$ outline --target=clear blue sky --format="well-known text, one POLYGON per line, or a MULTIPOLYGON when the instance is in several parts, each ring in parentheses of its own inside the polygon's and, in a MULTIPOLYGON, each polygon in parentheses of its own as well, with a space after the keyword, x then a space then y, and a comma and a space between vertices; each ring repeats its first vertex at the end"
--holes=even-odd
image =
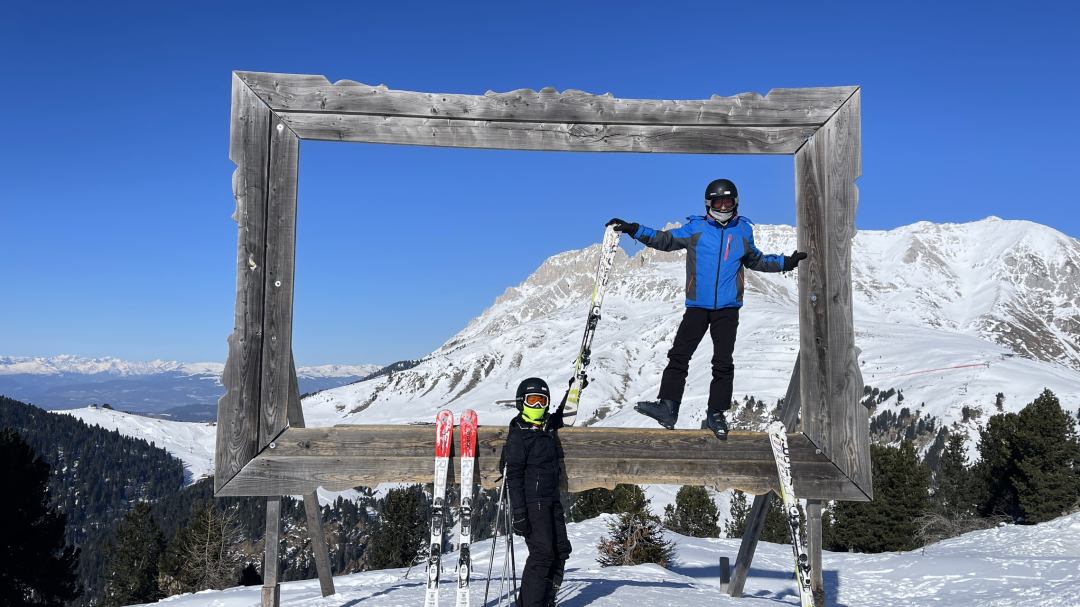
MULTIPOLYGON (((234 306, 236 231, 228 149, 231 70, 308 73, 407 90, 474 94, 549 86, 628 98, 697 99, 784 87, 862 85, 864 163, 857 228, 885 230, 917 221, 966 222, 990 216, 1037 221, 1080 237, 1077 187, 1080 88, 1077 2, 727 3, 472 3, 457 13, 453 3, 261 2, 22 3, 5 5, 0 33, 4 133, 0 145, 0 355, 52 356, 64 353, 143 360, 224 361, 234 306)), ((791 157, 528 153, 305 142, 301 146, 295 344, 299 365, 386 363, 431 352, 550 255, 595 243, 610 216, 658 226, 700 212, 703 188, 710 179, 728 176, 740 186, 742 213, 759 223, 795 223, 791 157)))

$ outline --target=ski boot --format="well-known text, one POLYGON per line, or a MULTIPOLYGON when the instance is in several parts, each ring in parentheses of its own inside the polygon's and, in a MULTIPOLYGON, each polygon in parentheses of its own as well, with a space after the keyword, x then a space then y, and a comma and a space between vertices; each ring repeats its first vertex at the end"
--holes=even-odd
POLYGON ((706 428, 712 431, 719 440, 726 440, 729 431, 724 412, 710 408, 708 407, 702 429, 706 428))
POLYGON ((661 425, 668 429, 674 429, 676 423, 678 419, 680 404, 669 399, 661 399, 657 401, 648 401, 638 402, 635 408, 636 411, 655 420, 661 425))

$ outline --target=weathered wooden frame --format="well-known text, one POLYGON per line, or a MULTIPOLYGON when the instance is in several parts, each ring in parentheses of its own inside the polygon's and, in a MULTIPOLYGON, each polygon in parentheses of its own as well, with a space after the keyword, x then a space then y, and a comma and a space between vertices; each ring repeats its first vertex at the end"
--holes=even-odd
MULTIPOLYGON (((858 194, 855 181, 861 173, 860 89, 856 86, 773 90, 763 97, 754 93, 696 101, 632 100, 550 89, 470 96, 399 91, 347 81, 332 84, 322 76, 233 72, 230 157, 237 166, 233 179, 239 233, 235 319, 223 381, 228 393, 219 401, 215 486, 217 496, 275 496, 390 482, 431 482, 431 429, 409 426, 303 427, 291 350, 298 155, 300 139, 515 150, 719 154, 790 154, 795 159, 798 247, 810 255, 799 268, 800 354, 787 397, 801 403, 801 432, 790 437, 796 494, 809 499, 871 500, 868 414, 858 401, 862 387, 854 341, 851 301, 850 256, 858 194)), ((569 428, 559 431, 566 455, 564 483, 573 491, 623 482, 710 485, 719 490, 733 487, 759 495, 778 487, 771 452, 764 433, 734 432, 726 443, 714 440, 706 431, 590 428, 569 428)), ((489 487, 496 483, 504 429, 484 426, 479 435, 478 480, 489 487)))

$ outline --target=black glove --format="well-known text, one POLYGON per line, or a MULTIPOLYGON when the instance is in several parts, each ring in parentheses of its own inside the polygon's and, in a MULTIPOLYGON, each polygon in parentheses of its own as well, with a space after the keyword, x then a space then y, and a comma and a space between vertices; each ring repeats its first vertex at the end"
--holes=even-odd
POLYGON ((632 237, 636 233, 640 226, 636 223, 629 223, 617 218, 612 218, 605 226, 613 226, 615 231, 627 234, 632 237))
MULTIPOLYGON (((582 375, 582 383, 578 390, 582 390, 589 385, 589 381, 586 375, 582 375)), ((573 384, 574 377, 572 375, 568 382, 568 386, 573 384)))
POLYGON ((806 253, 796 251, 789 255, 784 257, 783 267, 782 270, 786 272, 795 269, 800 261, 807 257, 806 253))
POLYGON ((514 534, 525 538, 529 538, 531 534, 531 526, 528 519, 527 511, 518 512, 514 512, 512 526, 514 534))

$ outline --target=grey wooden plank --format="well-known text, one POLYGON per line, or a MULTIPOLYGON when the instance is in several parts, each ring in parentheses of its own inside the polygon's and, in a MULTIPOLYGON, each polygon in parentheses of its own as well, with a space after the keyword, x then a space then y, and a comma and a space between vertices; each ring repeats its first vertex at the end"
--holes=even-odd
POLYGON ((324 76, 247 72, 235 72, 276 111, 375 115, 498 121, 643 124, 659 125, 821 126, 855 90, 855 86, 787 89, 773 89, 764 97, 757 93, 745 93, 729 97, 714 97, 704 100, 645 100, 616 98, 610 95, 595 95, 568 89, 561 94, 549 87, 538 91, 523 89, 510 92, 470 95, 401 91, 344 80, 332 85, 324 76))
POLYGON ((299 138, 274 115, 271 120, 269 151, 264 306, 263 320, 262 377, 260 399, 259 450, 263 449, 287 427, 290 380, 293 366, 291 346, 295 256, 299 138))
POLYGON ((869 454, 869 422, 867 412, 858 402, 862 387, 854 342, 850 274, 851 240, 855 234, 854 219, 859 196, 855 181, 861 173, 860 94, 857 90, 832 118, 795 154, 798 231, 799 248, 810 255, 799 269, 800 294, 801 372, 806 381, 801 383, 803 406, 803 431, 822 451, 870 497, 872 493, 869 454))
POLYGON ((302 138, 316 140, 447 147, 542 151, 719 154, 792 154, 816 131, 814 126, 755 127, 692 125, 661 126, 649 125, 593 124, 460 120, 428 117, 294 113, 284 112, 278 115, 302 138))
POLYGON ((281 528, 281 495, 267 496, 267 502, 265 536, 265 554, 263 566, 263 575, 264 587, 274 587, 280 582, 279 577, 279 548, 281 528))
POLYGON ((329 596, 335 594, 327 543, 321 517, 321 511, 317 492, 313 491, 303 497, 306 514, 309 536, 311 540, 322 596, 329 596))
POLYGON ((756 495, 751 508, 738 555, 729 586, 729 596, 740 598, 742 594, 751 564, 772 498, 772 492, 762 495, 756 495), (752 541, 747 541, 748 537, 752 541))
MULTIPOLYGON (((733 432, 727 441, 716 441, 709 431, 613 428, 566 428, 559 432, 564 453, 564 485, 572 492, 630 482, 664 484, 707 485, 722 490, 733 486, 750 493, 762 493, 778 487, 774 464, 766 433, 733 432)), ((353 426, 329 428, 289 428, 275 441, 275 447, 259 455, 219 495, 305 494, 320 486, 330 490, 392 482, 426 482, 431 477, 430 428, 422 426, 353 426)), ((796 434, 789 436, 797 494, 828 499, 860 499, 862 495, 804 436, 796 434)), ((500 480, 499 464, 507 430, 501 427, 481 427, 478 432, 476 476, 485 487, 494 487, 500 480)), ((450 465, 449 482, 456 482, 456 467, 450 465)))
POLYGON ((306 427, 297 380, 295 360, 290 353, 291 358, 290 367, 289 391, 288 408, 288 414, 287 414, 289 426, 295 428, 302 428, 306 427))
POLYGON ((807 536, 811 570, 811 579, 813 590, 818 591, 823 590, 822 563, 822 501, 815 499, 809 499, 807 503, 806 513, 807 517, 807 536))
POLYGON ((256 454, 257 444, 264 271, 268 141, 270 110, 240 79, 233 76, 230 158, 236 166, 233 176, 233 188, 236 206, 233 218, 238 224, 237 271, 237 291, 234 316, 234 329, 228 339, 229 349, 222 380, 227 393, 219 400, 215 462, 215 488, 220 489, 256 454))

